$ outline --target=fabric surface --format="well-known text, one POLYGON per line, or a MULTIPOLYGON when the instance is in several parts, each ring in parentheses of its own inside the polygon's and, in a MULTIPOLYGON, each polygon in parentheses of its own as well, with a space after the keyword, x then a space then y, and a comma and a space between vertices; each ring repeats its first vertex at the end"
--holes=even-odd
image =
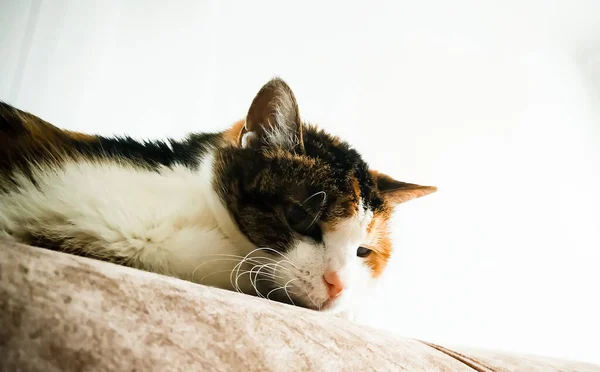
POLYGON ((474 371, 600 371, 599 367, 583 363, 473 351, 461 353, 415 340, 399 337, 320 313, 94 260, 11 243, 0 243, 0 371, 249 371, 474 371))

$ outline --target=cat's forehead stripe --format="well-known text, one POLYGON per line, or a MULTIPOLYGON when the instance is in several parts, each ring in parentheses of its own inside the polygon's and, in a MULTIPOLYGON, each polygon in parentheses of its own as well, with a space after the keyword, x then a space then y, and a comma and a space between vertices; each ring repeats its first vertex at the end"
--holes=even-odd
POLYGON ((365 206, 362 199, 359 199, 358 208, 358 219, 360 222, 361 229, 365 229, 366 230, 371 223, 373 215, 373 211, 365 206))

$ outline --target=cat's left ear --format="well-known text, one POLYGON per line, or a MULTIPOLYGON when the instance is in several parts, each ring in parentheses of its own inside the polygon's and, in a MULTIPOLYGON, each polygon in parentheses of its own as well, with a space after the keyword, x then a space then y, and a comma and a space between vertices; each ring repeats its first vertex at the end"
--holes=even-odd
POLYGON ((389 176, 379 172, 372 170, 370 172, 377 185, 379 191, 387 202, 393 205, 399 204, 414 199, 433 193, 437 191, 437 187, 433 186, 425 186, 398 181, 389 176))
POLYGON ((293 152, 300 153, 304 151, 302 136, 302 126, 295 96, 289 86, 282 79, 274 78, 264 85, 253 100, 247 115, 245 123, 239 135, 238 142, 241 147, 248 148, 278 147, 293 152))

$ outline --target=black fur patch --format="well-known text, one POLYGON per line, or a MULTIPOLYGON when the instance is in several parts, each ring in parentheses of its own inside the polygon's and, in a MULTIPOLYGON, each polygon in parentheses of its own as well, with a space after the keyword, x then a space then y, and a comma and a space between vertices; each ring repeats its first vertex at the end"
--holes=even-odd
MULTIPOLYGON (((355 150, 346 142, 332 136, 324 131, 308 125, 303 133, 303 137, 306 154, 310 157, 320 159, 331 166, 333 179, 345 183, 348 181, 343 179, 352 174, 358 179, 362 201, 367 209, 377 210, 383 207, 384 202, 377 192, 375 183, 370 175, 368 166, 359 153, 355 150)), ((339 187, 343 187, 340 183, 339 187)))
POLYGON ((18 116, 19 111, 10 105, 0 100, 0 133, 2 136, 13 137, 24 134, 26 132, 26 128, 23 125, 22 120, 18 116))
POLYGON ((177 164, 183 165, 193 169, 197 168, 202 157, 209 149, 218 146, 222 140, 221 133, 206 133, 204 134, 192 134, 182 141, 170 140, 166 141, 139 141, 129 137, 120 137, 109 138, 98 136, 98 142, 87 142, 72 140, 71 145, 75 148, 77 153, 83 154, 87 157, 110 158, 115 158, 131 160, 138 165, 145 165, 154 169, 160 166, 170 167, 177 164))
POLYGON ((375 183, 369 173, 368 166, 357 152, 344 142, 310 126, 305 126, 303 133, 305 154, 299 155, 280 149, 261 149, 229 147, 220 149, 217 155, 215 186, 242 232, 257 246, 286 251, 296 239, 307 239, 320 244, 318 236, 306 236, 296 233, 286 220, 284 211, 289 204, 297 204, 316 193, 325 191, 327 198, 317 223, 330 223, 337 219, 348 217, 352 214, 358 202, 358 196, 363 200, 363 207, 374 210, 383 207, 383 201, 377 192, 375 183), (353 185, 357 180, 360 191, 359 195, 355 195, 353 185))
POLYGON ((51 162, 56 165, 69 158, 84 158, 93 159, 102 158, 128 160, 133 164, 156 170, 160 166, 171 166, 179 164, 195 169, 199 164, 200 159, 209 149, 220 145, 223 141, 221 133, 192 134, 182 141, 139 141, 129 137, 106 137, 85 135, 63 131, 35 116, 15 108, 0 101, 0 175, 9 180, 12 172, 19 171, 28 176, 32 163, 42 164, 46 162, 51 162))

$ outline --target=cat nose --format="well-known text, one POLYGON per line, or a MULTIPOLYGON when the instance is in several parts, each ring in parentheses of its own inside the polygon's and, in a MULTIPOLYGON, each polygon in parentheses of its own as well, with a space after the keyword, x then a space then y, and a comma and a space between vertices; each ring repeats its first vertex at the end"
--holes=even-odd
POLYGON ((344 287, 340 278, 337 272, 327 272, 323 275, 323 279, 325 283, 327 290, 329 298, 332 299, 338 297, 341 292, 343 291, 344 287))

